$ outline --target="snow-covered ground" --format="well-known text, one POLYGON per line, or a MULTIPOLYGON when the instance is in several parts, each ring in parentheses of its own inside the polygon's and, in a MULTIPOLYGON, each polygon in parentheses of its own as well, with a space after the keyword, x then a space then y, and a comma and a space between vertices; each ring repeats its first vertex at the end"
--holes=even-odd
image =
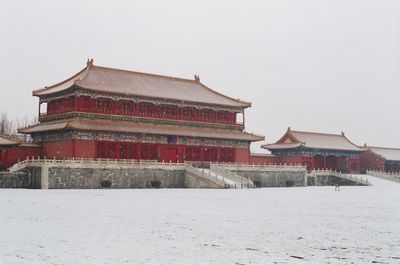
POLYGON ((335 192, 333 187, 276 188, 234 190, 194 190, 174 189, 152 190, 0 190, 0 264, 10 265, 15 264, 113 264, 311 264, 400 264, 400 184, 368 177, 375 186, 367 187, 342 187, 340 192, 335 192))

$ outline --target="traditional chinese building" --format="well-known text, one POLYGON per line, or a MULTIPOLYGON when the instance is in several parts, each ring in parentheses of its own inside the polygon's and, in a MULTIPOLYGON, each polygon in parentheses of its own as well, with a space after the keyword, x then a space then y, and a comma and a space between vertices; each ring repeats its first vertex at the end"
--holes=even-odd
POLYGON ((344 172, 351 172, 356 173, 360 172, 360 155, 363 150, 351 142, 343 133, 339 134, 331 134, 310 132, 296 131, 291 130, 289 126, 287 131, 276 143, 264 145, 262 147, 271 151, 271 153, 280 159, 280 163, 293 164, 301 164, 306 165, 308 170, 321 169, 327 169, 338 170, 344 172))
POLYGON ((0 171, 5 170, 12 165, 20 160, 24 160, 28 157, 37 156, 41 156, 41 148, 35 144, 25 143, 18 139, 10 136, 0 135, 0 171))
POLYGON ((81 158, 144 159, 175 162, 194 161, 248 162, 250 156, 249 147, 251 142, 263 140, 263 137, 245 133, 245 110, 252 104, 223 95, 205 86, 196 75, 193 80, 95 66, 91 59, 85 68, 70 78, 57 84, 33 91, 33 95, 39 98, 39 123, 33 126, 21 129, 18 132, 32 135, 34 143, 42 145, 44 156, 54 158, 74 157, 81 158))
POLYGON ((367 170, 376 170, 388 172, 400 172, 400 148, 375 147, 364 145, 363 147, 366 151, 361 154, 361 172, 365 174, 367 170))

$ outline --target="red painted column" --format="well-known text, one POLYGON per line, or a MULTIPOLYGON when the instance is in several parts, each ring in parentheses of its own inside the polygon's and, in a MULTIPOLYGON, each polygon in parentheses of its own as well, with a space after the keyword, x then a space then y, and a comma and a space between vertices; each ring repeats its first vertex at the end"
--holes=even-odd
POLYGON ((203 163, 204 159, 204 148, 202 145, 200 148, 200 161, 202 161, 203 163))
POLYGON ((325 170, 327 166, 326 163, 326 156, 324 156, 324 168, 325 170))
POLYGON ((120 157, 120 144, 117 142, 115 142, 114 146, 114 150, 115 152, 114 157, 115 159, 119 159, 120 157))
POLYGON ((184 162, 186 159, 186 148, 183 144, 181 151, 182 152, 181 157, 181 162, 184 162))
POLYGON ((138 158, 140 161, 141 157, 141 147, 142 149, 141 143, 137 143, 138 154, 138 158))
POLYGON ((72 146, 72 156, 75 157, 76 157, 76 149, 75 144, 76 144, 75 140, 71 140, 72 144, 71 142, 72 146))
POLYGON ((337 169, 339 172, 340 168, 340 157, 337 157, 337 169))
POLYGON ((179 119, 182 120, 183 120, 183 107, 179 107, 178 109, 179 113, 179 119))
POLYGON ((155 105, 155 112, 157 117, 164 117, 164 114, 162 113, 162 109, 161 105, 155 105))

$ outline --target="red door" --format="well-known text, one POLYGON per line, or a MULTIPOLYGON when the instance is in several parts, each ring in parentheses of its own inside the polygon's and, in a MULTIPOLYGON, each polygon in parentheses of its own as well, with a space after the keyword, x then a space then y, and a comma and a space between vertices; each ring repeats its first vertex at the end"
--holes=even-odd
POLYGON ((162 149, 161 147, 160 157, 161 161, 168 162, 176 163, 177 161, 177 153, 176 148, 172 147, 163 147, 162 149))

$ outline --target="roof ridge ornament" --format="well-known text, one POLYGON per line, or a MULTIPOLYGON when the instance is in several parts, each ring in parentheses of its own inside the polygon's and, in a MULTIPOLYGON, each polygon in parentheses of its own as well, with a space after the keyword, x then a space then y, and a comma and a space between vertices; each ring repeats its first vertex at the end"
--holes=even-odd
POLYGON ((194 75, 194 79, 196 82, 200 82, 200 76, 198 75, 194 75))
POLYGON ((88 58, 87 62, 87 66, 93 66, 94 61, 92 57, 91 59, 88 58))

